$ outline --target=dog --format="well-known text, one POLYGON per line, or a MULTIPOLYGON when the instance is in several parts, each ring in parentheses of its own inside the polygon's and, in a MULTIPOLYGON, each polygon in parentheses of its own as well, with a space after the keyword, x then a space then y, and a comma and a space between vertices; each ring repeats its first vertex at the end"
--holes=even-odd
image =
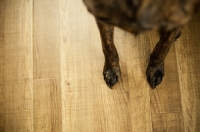
POLYGON ((118 55, 113 39, 114 26, 117 26, 135 35, 143 32, 149 30, 158 30, 160 33, 160 39, 150 56, 150 61, 147 68, 146 72, 147 80, 151 87, 154 88, 161 83, 164 75, 164 61, 172 43, 176 41, 181 35, 181 31, 184 25, 192 18, 193 14, 197 11, 200 1, 200 0, 83 0, 89 12, 94 15, 100 33, 102 44, 103 51, 105 58, 105 62, 103 72, 104 79, 107 84, 110 88, 115 85, 118 81, 121 74, 118 55))

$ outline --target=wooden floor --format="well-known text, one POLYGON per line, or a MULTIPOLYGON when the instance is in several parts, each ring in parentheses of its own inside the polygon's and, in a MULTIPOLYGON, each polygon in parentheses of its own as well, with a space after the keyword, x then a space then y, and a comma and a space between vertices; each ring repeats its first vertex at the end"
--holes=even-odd
POLYGON ((181 37, 171 49, 166 59, 165 70, 166 75, 161 85, 154 90, 151 90, 146 80, 145 72, 151 51, 159 38, 157 33, 153 32, 143 34, 135 37, 128 33, 116 28, 115 37, 115 43, 119 53, 122 73, 122 77, 119 83, 110 90, 104 82, 102 75, 102 69, 104 62, 99 34, 94 19, 87 11, 81 0, 0 0, 0 132, 109 132, 200 132, 200 36, 200 13, 185 27, 181 37))

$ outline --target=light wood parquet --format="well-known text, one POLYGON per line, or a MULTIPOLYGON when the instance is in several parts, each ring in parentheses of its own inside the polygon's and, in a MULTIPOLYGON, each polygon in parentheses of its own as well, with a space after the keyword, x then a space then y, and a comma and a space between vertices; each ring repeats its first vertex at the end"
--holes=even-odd
POLYGON ((81 0, 0 0, 0 132, 105 132, 200 132, 200 42, 200 12, 196 14, 192 21, 185 26, 181 37, 172 47, 165 61, 165 76, 163 82, 154 91, 150 88, 146 80, 145 71, 149 60, 149 56, 159 37, 157 33, 153 31, 142 34, 136 37, 115 27, 115 44, 119 53, 122 76, 119 83, 110 90, 104 82, 102 74, 104 60, 99 33, 93 17, 87 11, 81 0))

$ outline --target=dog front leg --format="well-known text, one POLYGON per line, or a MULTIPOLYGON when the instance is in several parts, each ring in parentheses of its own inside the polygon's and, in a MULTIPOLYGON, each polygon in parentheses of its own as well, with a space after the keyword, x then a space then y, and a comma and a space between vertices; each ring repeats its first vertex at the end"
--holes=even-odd
POLYGON ((102 47, 105 59, 105 62, 103 72, 104 79, 107 84, 110 88, 117 83, 121 74, 120 69, 119 63, 119 59, 118 54, 116 48, 114 44, 113 38, 114 34, 114 26, 103 23, 96 20, 100 34, 102 43, 102 47))
POLYGON ((173 30, 167 31, 162 32, 160 39, 153 51, 150 57, 150 61, 146 71, 147 79, 151 87, 154 88, 162 82, 162 79, 164 75, 164 60, 170 48, 172 43, 176 41, 176 39, 180 37, 181 33, 182 27, 179 27, 175 28, 173 30))

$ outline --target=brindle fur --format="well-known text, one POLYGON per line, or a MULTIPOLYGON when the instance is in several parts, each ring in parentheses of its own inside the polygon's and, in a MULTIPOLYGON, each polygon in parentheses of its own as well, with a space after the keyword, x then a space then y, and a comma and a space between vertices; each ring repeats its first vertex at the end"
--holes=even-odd
POLYGON ((159 30, 161 33, 160 41, 157 44, 152 53, 150 57, 150 61, 146 71, 147 79, 151 87, 154 88, 159 84, 160 84, 164 75, 164 60, 169 50, 172 43, 180 36, 183 25, 187 23, 195 12, 198 6, 199 6, 200 0, 83 0, 89 11, 95 16, 100 33, 101 36, 103 52, 105 57, 105 63, 103 72, 104 78, 109 87, 111 87, 118 82, 118 78, 120 77, 120 72, 119 59, 118 54, 113 41, 114 26, 117 26, 121 28, 134 34, 137 34, 147 30, 159 30))

